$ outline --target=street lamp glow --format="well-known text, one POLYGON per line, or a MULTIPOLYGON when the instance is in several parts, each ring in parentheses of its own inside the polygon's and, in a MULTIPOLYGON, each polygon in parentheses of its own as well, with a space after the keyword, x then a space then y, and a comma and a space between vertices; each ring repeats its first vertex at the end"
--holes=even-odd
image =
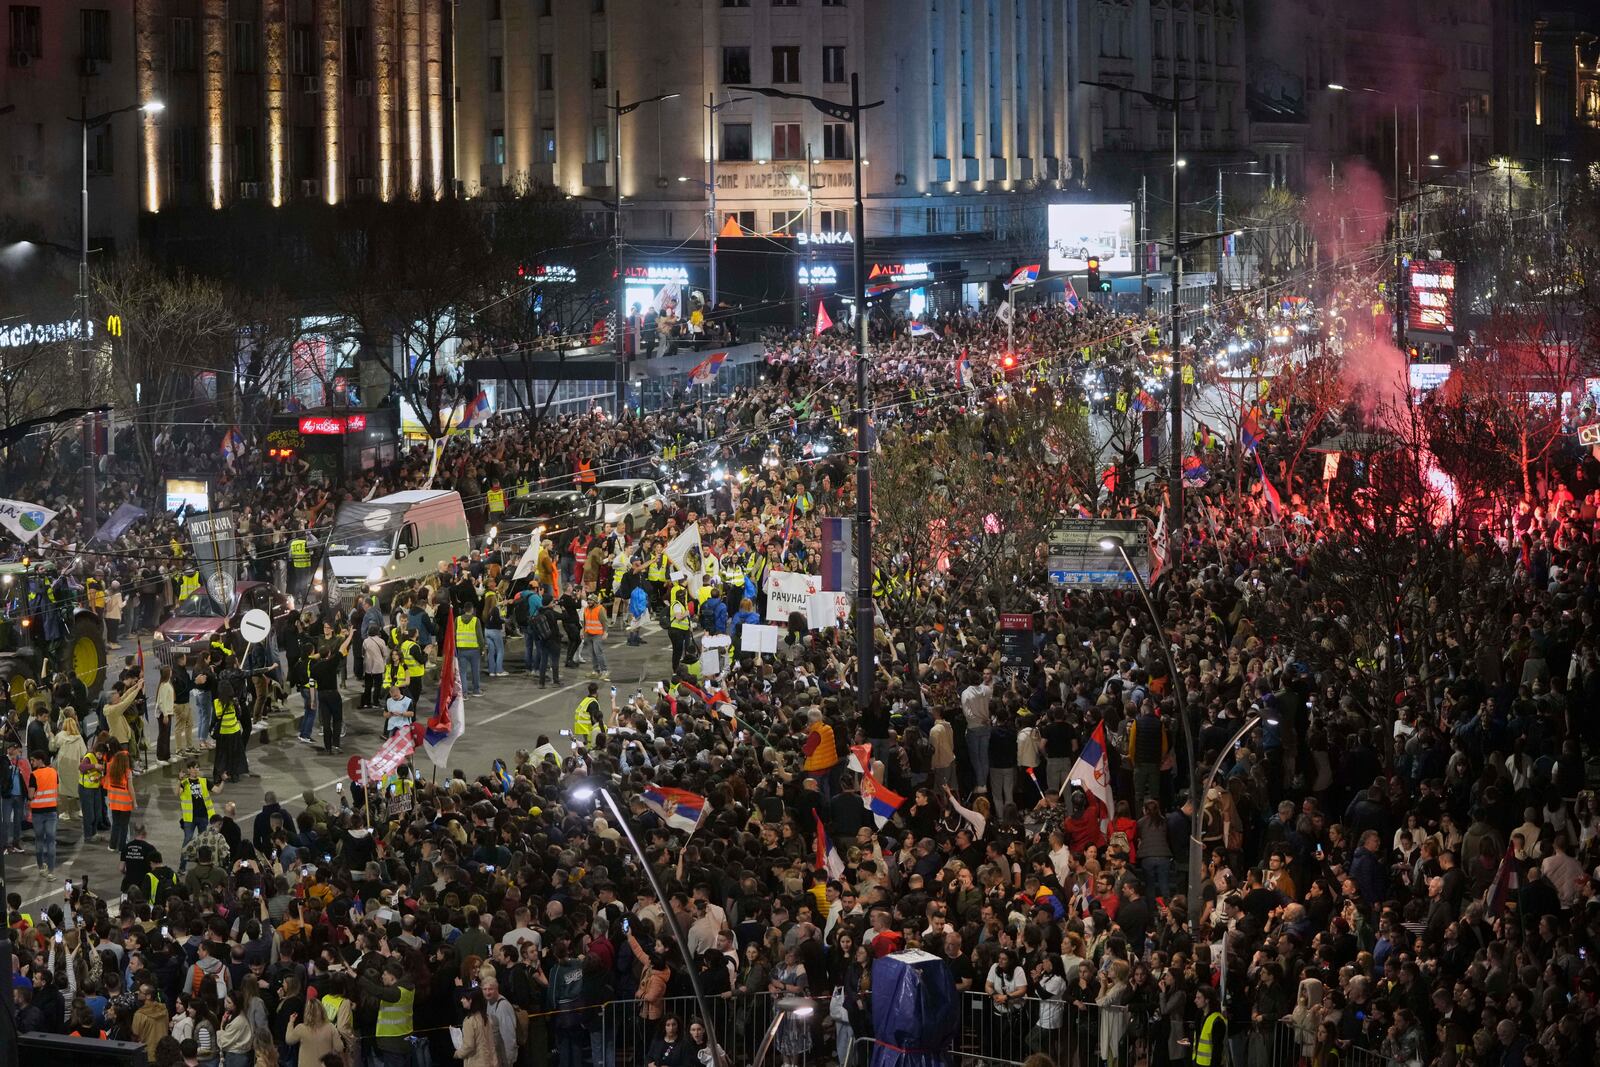
POLYGON ((1331 82, 1327 84, 1326 88, 1331 91, 1345 91, 1346 87, 1342 84, 1331 82))
POLYGON ((166 106, 164 102, 159 100, 155 100, 146 103, 141 106, 140 110, 148 114, 158 113, 164 111, 166 106))
POLYGON ((591 800, 595 797, 597 791, 593 785, 586 784, 582 784, 572 788, 570 796, 575 800, 581 803, 585 803, 591 800))
POLYGON ((1099 542, 1099 546, 1101 550, 1108 553, 1115 552, 1124 547, 1124 543, 1121 537, 1113 535, 1106 535, 1101 538, 1099 542))
POLYGON ((677 178, 677 182, 682 183, 688 181, 688 177, 679 175, 677 178))
POLYGON ((1429 157, 1428 157, 1431 162, 1438 162, 1440 158, 1439 153, 1430 153, 1429 157))

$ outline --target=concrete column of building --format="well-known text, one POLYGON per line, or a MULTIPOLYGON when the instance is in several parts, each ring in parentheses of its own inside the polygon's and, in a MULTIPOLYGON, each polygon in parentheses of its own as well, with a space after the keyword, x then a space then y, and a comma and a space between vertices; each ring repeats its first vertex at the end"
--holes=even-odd
POLYGON ((447 188, 447 170, 445 159, 448 103, 445 88, 445 54, 444 50, 446 5, 438 0, 423 0, 422 37, 422 60, 424 65, 425 135, 426 164, 424 168, 425 191, 436 200, 454 191, 447 188))
POLYGON ((213 209, 220 209, 229 198, 225 186, 230 176, 227 157, 227 132, 229 128, 227 102, 228 13, 226 0, 204 0, 201 13, 202 117, 204 125, 205 179, 208 202, 213 209))
POLYGON ((374 115, 379 194, 382 200, 387 201, 395 197, 399 183, 399 164, 396 151, 397 112, 399 97, 397 47, 397 19, 396 0, 370 0, 375 111, 374 115))
POLYGON ((320 56, 320 114, 324 156, 322 197, 330 206, 344 199, 341 134, 343 99, 343 0, 319 0, 317 11, 317 30, 320 56))
POLYGON ((272 207, 281 206, 286 197, 287 166, 285 109, 288 68, 285 0, 262 0, 263 62, 263 97, 266 132, 267 194, 272 207))

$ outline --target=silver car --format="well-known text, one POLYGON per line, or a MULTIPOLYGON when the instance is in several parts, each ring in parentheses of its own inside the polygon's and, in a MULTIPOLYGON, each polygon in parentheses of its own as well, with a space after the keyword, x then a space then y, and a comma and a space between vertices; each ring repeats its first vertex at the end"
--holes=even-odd
POLYGON ((657 502, 664 499, 656 483, 647 479, 616 479, 598 483, 595 487, 598 495, 598 512, 594 518, 596 523, 612 527, 620 523, 628 534, 647 525, 657 502))

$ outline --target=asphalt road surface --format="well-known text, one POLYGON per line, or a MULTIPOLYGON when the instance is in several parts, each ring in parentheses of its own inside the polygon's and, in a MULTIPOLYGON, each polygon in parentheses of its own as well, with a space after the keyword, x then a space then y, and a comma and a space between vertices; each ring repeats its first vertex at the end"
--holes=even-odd
MULTIPOLYGON (((506 642, 507 678, 483 680, 483 696, 465 698, 465 732, 453 745, 449 766, 473 776, 487 772, 495 757, 511 758, 518 748, 533 749, 537 735, 547 734, 563 753, 567 749, 557 731, 571 727, 572 714, 590 678, 587 665, 562 672, 562 687, 537 688, 537 680, 520 673, 523 652, 520 637, 506 642)), ((254 739, 247 750, 251 771, 262 775, 212 790, 214 804, 235 806, 234 818, 247 838, 268 790, 295 814, 302 808, 301 793, 312 789, 333 806, 336 783, 348 783, 347 766, 350 756, 375 753, 382 742, 380 711, 353 711, 360 698, 359 684, 345 686, 343 755, 326 755, 321 749, 321 725, 314 729, 317 746, 301 744, 293 736, 265 745, 254 739)), ((1 857, 6 892, 21 894, 25 911, 60 900, 66 878, 80 885, 86 876, 91 890, 104 899, 115 900, 121 879, 119 858, 109 849, 104 832, 88 847, 79 843, 80 825, 75 780, 63 790, 61 811, 70 818, 61 824, 57 872, 52 876, 41 875, 35 866, 31 833, 23 841, 24 852, 1 857)), ((177 867, 182 844, 175 774, 159 772, 135 778, 138 805, 134 817, 174 871, 177 867)), ((668 673, 670 645, 664 632, 651 626, 643 648, 628 648, 623 630, 614 629, 606 650, 618 702, 626 702, 637 689, 649 690, 668 673)), ((432 773, 432 764, 420 751, 412 763, 424 777, 432 773)), ((423 691, 423 703, 430 706, 438 687, 431 674, 423 691)), ((301 702, 296 694, 289 700, 297 721, 301 702)), ((211 752, 201 758, 202 773, 209 773, 211 752)), ((601 701, 604 706, 610 694, 602 682, 601 701)))

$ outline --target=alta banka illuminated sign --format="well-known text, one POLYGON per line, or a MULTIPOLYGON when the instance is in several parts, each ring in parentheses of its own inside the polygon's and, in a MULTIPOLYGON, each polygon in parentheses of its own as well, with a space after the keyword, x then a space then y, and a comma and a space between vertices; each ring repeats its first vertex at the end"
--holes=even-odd
POLYGON ((800 232, 796 234, 796 239, 799 245, 848 245, 854 243, 853 235, 848 231, 824 231, 822 232, 800 232))
MULTIPOLYGON (((44 344, 75 340, 82 336, 80 320, 73 319, 55 323, 24 323, 8 326, 0 325, 0 348, 19 347, 31 344, 44 344)), ((94 325, 92 321, 88 323, 88 336, 91 340, 94 335, 94 325)))
POLYGON ((660 284, 671 283, 682 285, 689 285, 689 275, 686 267, 673 265, 630 265, 625 267, 623 273, 626 278, 660 284))

